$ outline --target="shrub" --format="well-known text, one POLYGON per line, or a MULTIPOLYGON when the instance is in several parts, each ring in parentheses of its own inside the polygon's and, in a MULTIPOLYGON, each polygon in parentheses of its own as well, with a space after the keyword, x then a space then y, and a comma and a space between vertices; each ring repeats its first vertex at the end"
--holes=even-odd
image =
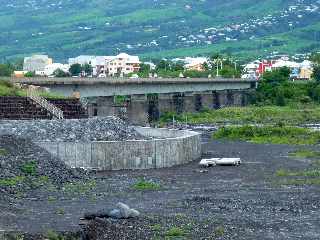
POLYGON ((145 190, 159 190, 161 188, 160 184, 155 183, 153 182, 147 181, 143 179, 141 179, 133 185, 133 189, 138 190, 144 191, 145 190))
POLYGON ((186 232, 185 234, 184 230, 178 227, 173 227, 171 228, 167 231, 165 235, 168 237, 181 237, 185 236, 186 232))
POLYGON ((26 175, 34 175, 36 174, 37 164, 35 161, 30 161, 26 163, 21 166, 21 171, 26 175))

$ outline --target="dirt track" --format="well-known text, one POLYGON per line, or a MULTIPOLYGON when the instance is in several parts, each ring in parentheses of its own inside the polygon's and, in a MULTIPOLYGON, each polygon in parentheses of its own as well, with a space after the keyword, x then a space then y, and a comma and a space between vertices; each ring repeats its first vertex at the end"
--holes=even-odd
POLYGON ((125 220, 121 221, 99 220, 94 223, 90 223, 85 230, 90 239, 163 239, 170 229, 174 226, 182 230, 184 234, 183 239, 312 239, 320 239, 320 192, 318 186, 282 186, 278 184, 280 178, 275 176, 275 171, 281 168, 296 170, 301 170, 310 167, 311 160, 293 159, 287 157, 289 152, 299 148, 294 146, 274 145, 261 145, 239 142, 219 142, 210 140, 202 146, 205 152, 210 152, 210 156, 222 157, 242 157, 243 165, 236 167, 213 167, 201 173, 197 161, 183 166, 168 169, 136 171, 105 172, 97 174, 97 188, 83 194, 78 194, 70 192, 42 191, 34 192, 34 199, 22 199, 12 200, 12 204, 0 201, 0 230, 10 230, 33 233, 44 232, 49 230, 75 232, 79 231, 79 218, 83 216, 84 212, 97 210, 114 206, 117 202, 121 201, 140 211, 143 215, 137 220, 125 220), (158 191, 136 191, 131 186, 141 177, 159 183, 163 188, 158 191))

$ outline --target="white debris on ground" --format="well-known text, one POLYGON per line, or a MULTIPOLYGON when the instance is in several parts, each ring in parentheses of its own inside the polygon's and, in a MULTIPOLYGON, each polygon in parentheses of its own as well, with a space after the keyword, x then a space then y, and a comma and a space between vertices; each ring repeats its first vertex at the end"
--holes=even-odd
POLYGON ((210 158, 208 159, 202 159, 199 164, 200 166, 207 167, 219 165, 222 166, 237 166, 241 164, 242 163, 240 158, 210 158))

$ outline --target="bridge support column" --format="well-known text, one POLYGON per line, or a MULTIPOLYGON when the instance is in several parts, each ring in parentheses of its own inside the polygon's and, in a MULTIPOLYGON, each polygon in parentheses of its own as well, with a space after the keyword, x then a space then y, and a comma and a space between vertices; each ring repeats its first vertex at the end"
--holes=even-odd
POLYGON ((212 93, 213 99, 213 103, 212 101, 213 105, 213 109, 219 109, 221 105, 220 103, 220 99, 219 95, 220 95, 218 91, 213 91, 212 93))
POLYGON ((160 114, 160 115, 166 112, 173 112, 174 110, 173 98, 173 94, 159 94, 158 97, 158 107, 160 114))
POLYGON ((149 94, 147 95, 147 99, 148 117, 148 122, 151 123, 152 123, 159 120, 160 115, 159 108, 159 99, 158 94, 149 94))
POLYGON ((202 106, 201 110, 206 109, 213 109, 213 93, 211 92, 205 92, 201 94, 202 106))
POLYGON ((131 100, 127 108, 127 114, 128 118, 132 124, 138 124, 147 125, 149 122, 148 110, 147 97, 146 95, 131 95, 131 100))
POLYGON ((194 112, 201 108, 201 101, 199 101, 199 95, 196 95, 192 92, 188 92, 184 94, 184 107, 183 111, 186 112, 194 112))
POLYGON ((183 113, 185 109, 184 106, 184 93, 177 93, 173 95, 173 103, 174 111, 178 114, 179 114, 183 113))
POLYGON ((107 116, 114 115, 115 113, 113 106, 114 102, 114 98, 112 97, 99 97, 91 99, 90 98, 90 102, 88 105, 88 113, 89 117, 98 116, 107 116))

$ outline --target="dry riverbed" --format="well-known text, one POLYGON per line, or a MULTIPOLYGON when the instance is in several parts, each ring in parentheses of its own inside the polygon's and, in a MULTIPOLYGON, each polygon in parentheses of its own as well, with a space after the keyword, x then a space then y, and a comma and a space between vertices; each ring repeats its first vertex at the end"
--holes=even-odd
POLYGON ((33 190, 26 197, 17 195, 5 199, 0 198, 0 231, 26 233, 24 239, 36 239, 51 238, 62 232, 68 239, 197 239, 320 239, 320 191, 316 181, 299 184, 289 180, 306 177, 280 175, 279 170, 297 173, 317 168, 316 157, 308 159, 302 156, 289 157, 290 153, 303 147, 281 145, 255 144, 240 142, 220 142, 204 137, 203 147, 208 156, 217 157, 241 157, 243 164, 238 167, 215 167, 204 169, 198 167, 198 162, 167 169, 135 171, 120 171, 93 173, 92 177, 84 182, 63 185, 62 189, 44 185, 41 189, 33 190), (125 220, 97 219, 93 221, 79 221, 85 213, 113 207, 119 200, 140 211, 142 215, 138 218, 125 220))

